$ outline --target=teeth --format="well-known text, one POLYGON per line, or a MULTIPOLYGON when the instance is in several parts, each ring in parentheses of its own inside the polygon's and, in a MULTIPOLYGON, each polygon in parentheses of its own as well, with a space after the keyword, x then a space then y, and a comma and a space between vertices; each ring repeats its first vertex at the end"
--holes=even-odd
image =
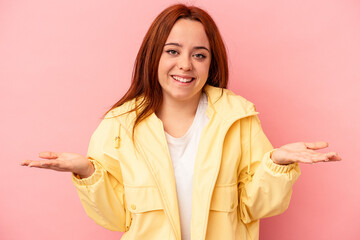
POLYGON ((179 77, 177 76, 173 76, 174 79, 181 82, 188 83, 186 82, 191 82, 192 80, 192 78, 188 79, 179 77))

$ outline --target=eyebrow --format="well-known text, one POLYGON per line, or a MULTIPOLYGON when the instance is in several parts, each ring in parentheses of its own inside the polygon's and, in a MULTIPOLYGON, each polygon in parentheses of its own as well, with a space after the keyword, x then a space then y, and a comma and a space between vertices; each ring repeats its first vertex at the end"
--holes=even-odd
MULTIPOLYGON (((196 46, 192 48, 195 49, 202 49, 206 50, 210 53, 209 49, 203 46, 196 46)), ((171 45, 178 46, 178 47, 182 47, 182 45, 178 43, 167 43, 163 46, 171 45)))

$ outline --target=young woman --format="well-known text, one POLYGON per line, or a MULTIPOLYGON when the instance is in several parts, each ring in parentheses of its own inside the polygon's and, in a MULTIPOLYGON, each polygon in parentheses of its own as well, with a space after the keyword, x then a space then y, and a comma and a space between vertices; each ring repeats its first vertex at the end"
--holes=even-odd
POLYGON ((87 156, 62 152, 42 152, 39 156, 44 159, 39 161, 27 160, 21 163, 25 166, 72 172, 72 178, 86 212, 96 223, 110 230, 125 232, 122 239, 174 239, 178 240, 223 239, 259 239, 259 219, 282 213, 288 207, 293 185, 300 174, 298 163, 311 163, 342 160, 335 152, 321 153, 314 151, 328 146, 326 142, 296 142, 274 149, 262 130, 254 104, 226 89, 228 78, 228 69, 226 51, 217 27, 211 17, 201 9, 178 4, 165 9, 153 22, 144 39, 137 57, 131 86, 127 93, 109 110, 92 136, 87 156))

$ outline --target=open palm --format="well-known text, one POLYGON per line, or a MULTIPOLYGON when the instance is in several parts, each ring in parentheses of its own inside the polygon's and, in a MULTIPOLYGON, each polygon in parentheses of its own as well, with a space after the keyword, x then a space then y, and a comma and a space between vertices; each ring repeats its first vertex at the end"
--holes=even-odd
POLYGON ((341 159, 339 155, 335 152, 320 153, 314 150, 316 150, 328 147, 328 142, 295 142, 297 143, 292 143, 284 145, 273 152, 271 157, 274 162, 278 164, 284 165, 293 163, 297 162, 304 163, 312 163, 334 161, 340 161, 341 159))
POLYGON ((20 164, 23 166, 35 167, 40 168, 49 169, 59 171, 68 172, 72 172, 86 177, 91 175, 94 167, 88 159, 82 155, 76 153, 62 152, 58 153, 54 152, 39 152, 39 157, 46 160, 25 160, 20 164))

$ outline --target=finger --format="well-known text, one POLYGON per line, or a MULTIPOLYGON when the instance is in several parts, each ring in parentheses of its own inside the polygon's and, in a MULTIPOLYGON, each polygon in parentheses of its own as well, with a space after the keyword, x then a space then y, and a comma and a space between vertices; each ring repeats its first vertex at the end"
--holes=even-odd
POLYGON ((44 161, 32 161, 28 163, 27 166, 30 167, 35 167, 40 168, 44 167, 44 161))
POLYGON ((33 161, 27 165, 30 167, 42 168, 49 169, 59 171, 69 171, 68 163, 67 165, 65 162, 57 160, 45 160, 41 161, 33 161))
POLYGON ((334 152, 327 152, 329 153, 324 153, 322 154, 322 158, 324 158, 324 160, 319 160, 323 162, 334 161, 338 161, 342 159, 336 154, 338 153, 334 152))
POLYGON ((309 160, 310 161, 315 163, 316 162, 323 161, 327 161, 328 158, 327 158, 326 154, 316 152, 310 153, 306 152, 308 153, 304 153, 304 154, 309 160))
POLYGON ((318 158, 314 160, 319 161, 323 161, 321 160, 328 161, 340 161, 342 160, 338 153, 334 152, 322 153, 317 152, 314 150, 307 149, 302 151, 302 154, 306 155, 308 157, 318 157, 318 158))
POLYGON ((314 163, 323 162, 336 161, 340 161, 341 159, 336 152, 322 153, 316 153, 318 152, 311 153, 303 152, 302 155, 305 159, 301 159, 303 160, 300 162, 307 163, 314 163))
POLYGON ((59 154, 55 152, 47 151, 43 152, 40 152, 39 155, 40 158, 50 159, 54 159, 58 158, 59 154))
POLYGON ((20 165, 23 166, 30 166, 28 165, 34 162, 38 162, 38 160, 25 160, 21 162, 20 165))
POLYGON ((26 166, 33 160, 24 160, 19 164, 22 166, 26 166))
POLYGON ((302 153, 303 158, 307 159, 306 160, 302 162, 309 163, 314 163, 324 161, 328 160, 327 159, 327 158, 325 154, 317 153, 318 152, 311 153, 306 152, 302 153))
POLYGON ((326 155, 328 159, 328 161, 340 161, 342 160, 340 156, 339 157, 338 153, 334 152, 329 152, 331 153, 326 153, 326 155))
POLYGON ((48 160, 46 161, 38 161, 34 163, 31 163, 31 166, 36 166, 44 168, 59 167, 60 164, 59 161, 55 160, 48 160))
POLYGON ((329 146, 330 145, 326 142, 322 141, 317 141, 319 142, 304 142, 305 146, 309 149, 311 149, 315 150, 325 148, 329 146))
POLYGON ((295 155, 296 157, 296 161, 298 162, 311 164, 314 163, 328 161, 328 157, 324 153, 320 153, 313 151, 311 152, 303 151, 295 155))

